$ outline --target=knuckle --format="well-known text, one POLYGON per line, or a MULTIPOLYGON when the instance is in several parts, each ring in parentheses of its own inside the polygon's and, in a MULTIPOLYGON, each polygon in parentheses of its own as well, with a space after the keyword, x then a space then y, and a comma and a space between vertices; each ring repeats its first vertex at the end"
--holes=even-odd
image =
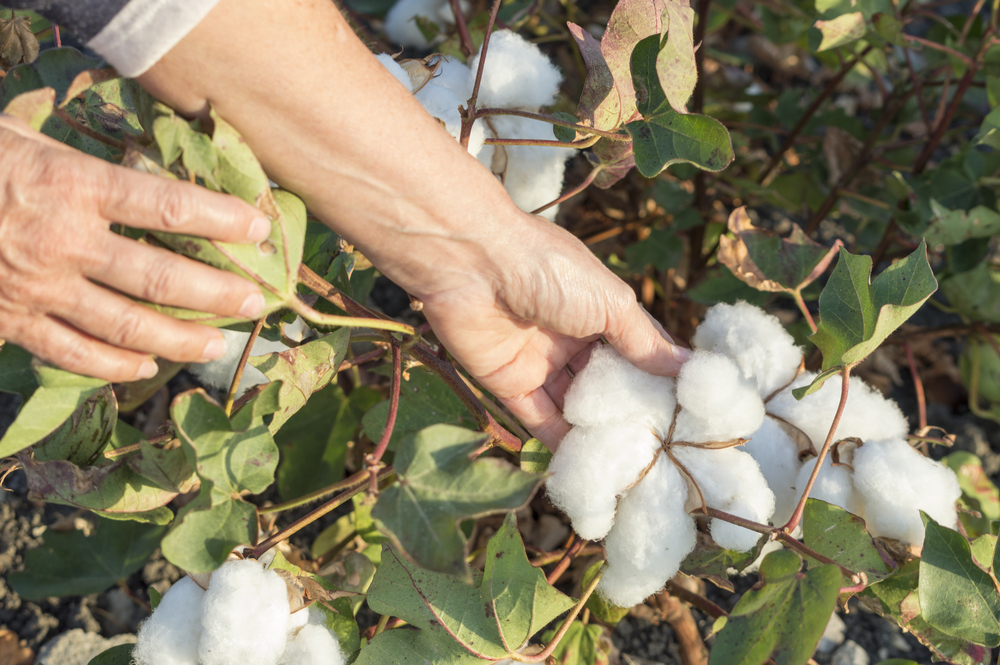
POLYGON ((93 359, 93 353, 83 339, 66 342, 51 359, 51 361, 69 371, 77 373, 84 373, 91 367, 93 359))
POLYGON ((165 228, 171 229, 183 226, 193 217, 194 207, 191 197, 179 186, 165 186, 161 191, 159 202, 162 223, 165 228))
POLYGON ((144 330, 144 318, 139 306, 131 306, 126 309, 115 323, 108 337, 108 341, 113 345, 126 348, 136 348, 143 336, 144 330))
POLYGON ((164 304, 168 304, 176 291, 179 278, 179 274, 171 260, 172 256, 157 259, 148 266, 140 294, 143 299, 149 302, 164 304))

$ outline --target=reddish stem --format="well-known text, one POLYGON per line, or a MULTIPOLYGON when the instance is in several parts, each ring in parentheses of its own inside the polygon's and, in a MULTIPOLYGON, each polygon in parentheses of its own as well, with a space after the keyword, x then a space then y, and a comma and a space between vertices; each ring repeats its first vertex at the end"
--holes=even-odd
POLYGON ((450 4, 454 15, 457 29, 460 37, 462 53, 468 58, 472 56, 475 52, 475 47, 468 29, 464 15, 461 10, 459 0, 450 0, 450 4))
POLYGON ((561 576, 568 568, 572 561, 580 552, 588 542, 587 540, 578 538, 568 549, 554 569, 547 577, 547 581, 550 585, 554 585, 561 576))
POLYGON ((551 207, 558 205, 585 190, 594 180, 600 172, 604 170, 604 165, 598 165, 588 174, 587 178, 578 185, 569 190, 556 199, 534 210, 531 214, 537 215, 551 207))
POLYGON ((248 339, 237 365, 235 373, 228 392, 224 408, 225 414, 230 417, 235 399, 249 356, 265 322, 265 318, 261 317, 256 323, 248 339))
POLYGON ((797 289, 793 292, 793 296, 797 305, 805 318, 813 334, 817 333, 817 326, 806 305, 802 296, 801 291, 797 289))
POLYGON ((930 40, 916 36, 905 34, 903 36, 907 40, 921 44, 929 48, 943 52, 953 57, 962 61, 967 67, 971 67, 973 63, 972 59, 954 49, 930 40))
POLYGON ((390 339, 392 354, 392 372, 389 411, 383 432, 374 452, 365 457, 365 462, 369 475, 369 482, 368 497, 375 497, 378 493, 378 473, 381 459, 386 451, 392 435, 398 410, 402 377, 401 366, 401 344, 393 335, 390 339))
POLYGON ((56 47, 61 49, 62 45, 61 35, 59 26, 56 24, 52 24, 53 33, 56 47))
POLYGON ((688 603, 697 608, 712 618, 718 618, 724 616, 729 616, 729 613, 708 599, 685 588, 677 584, 671 580, 668 580, 665 586, 665 590, 671 595, 688 603))
POLYGON ((918 406, 919 428, 922 430, 927 427, 927 418, 925 397, 923 385, 916 364, 914 355, 909 342, 904 342, 903 346, 905 350, 909 367, 914 384, 918 406))
POLYGON ((463 119, 460 135, 460 144, 467 149, 472 128, 476 118, 476 106, 490 39, 502 0, 494 0, 482 47, 473 89, 467 105, 466 115, 463 119))

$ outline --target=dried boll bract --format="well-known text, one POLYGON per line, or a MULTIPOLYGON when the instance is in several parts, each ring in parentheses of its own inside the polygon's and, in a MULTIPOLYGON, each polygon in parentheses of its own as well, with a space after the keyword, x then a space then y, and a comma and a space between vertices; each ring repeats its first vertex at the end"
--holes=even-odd
POLYGON ((410 77, 407 73, 396 61, 391 55, 383 53, 384 54, 377 54, 376 57, 380 64, 402 85, 408 92, 412 93, 413 89, 410 77))

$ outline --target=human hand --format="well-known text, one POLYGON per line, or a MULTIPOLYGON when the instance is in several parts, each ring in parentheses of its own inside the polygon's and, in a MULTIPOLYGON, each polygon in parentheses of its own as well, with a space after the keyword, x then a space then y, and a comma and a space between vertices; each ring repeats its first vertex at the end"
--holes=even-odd
POLYGON ((228 242, 259 242, 270 234, 270 224, 259 210, 233 197, 214 193, 187 183, 171 181, 122 168, 88 156, 35 132, 13 117, 0 116, 0 339, 18 344, 34 354, 69 371, 113 381, 130 381, 154 376, 158 368, 149 353, 178 362, 207 361, 224 355, 225 341, 218 329, 174 319, 127 299, 121 292, 155 303, 244 318, 259 318, 265 302, 257 286, 235 275, 196 262, 169 251, 133 241, 110 230, 112 222, 138 228, 196 235, 228 242))
POLYGON ((453 280, 449 288, 420 296, 424 312, 438 337, 463 366, 517 416, 530 432, 553 450, 570 428, 562 416, 563 397, 572 380, 566 366, 576 374, 586 365, 591 344, 603 336, 620 354, 644 371, 660 375, 675 375, 691 352, 672 344, 661 327, 639 305, 631 288, 607 269, 579 240, 558 226, 533 216, 527 224, 506 235, 517 239, 516 247, 498 245, 493 254, 504 258, 504 265, 466 272, 463 278, 453 280))

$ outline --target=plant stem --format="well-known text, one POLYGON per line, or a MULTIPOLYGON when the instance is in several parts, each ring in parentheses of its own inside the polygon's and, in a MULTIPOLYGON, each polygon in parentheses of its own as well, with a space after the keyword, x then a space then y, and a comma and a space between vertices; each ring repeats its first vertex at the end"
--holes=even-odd
POLYGON ((554 585, 562 575, 568 568, 572 561, 580 552, 588 542, 586 539, 577 538, 573 544, 569 547, 555 568, 547 577, 547 581, 550 585, 554 585))
POLYGON ((367 474, 364 472, 359 472, 351 476, 329 486, 283 503, 256 509, 259 514, 268 514, 281 512, 300 507, 338 491, 351 487, 362 481, 367 474))
POLYGON ((356 366, 378 359, 385 354, 385 348, 378 348, 353 358, 348 358, 343 361, 338 369, 338 372, 356 366))
POLYGON ((62 108, 57 107, 53 109, 53 114, 59 118, 77 132, 115 149, 125 153, 127 147, 125 143, 116 139, 106 136, 80 123, 62 108))
POLYGON ((590 147, 596 143, 602 137, 593 136, 583 140, 570 142, 563 142, 555 140, 529 139, 519 139, 487 138, 484 143, 489 145, 533 146, 578 149, 584 149, 590 147))
POLYGON ((389 406, 389 410, 384 428, 379 441, 373 453, 366 455, 364 462, 369 476, 368 498, 375 498, 378 493, 378 473, 382 457, 387 449, 393 432, 398 410, 402 377, 401 366, 401 343, 393 336, 390 340, 392 351, 392 371, 389 406))
POLYGON ((817 331, 817 327, 810 313, 802 296, 800 289, 796 289, 792 294, 797 306, 798 306, 809 326, 814 335, 817 331))
POLYGON ((688 603, 697 608, 712 618, 718 618, 724 616, 729 616, 729 613, 708 599, 685 588, 677 584, 671 580, 668 580, 665 586, 665 590, 671 595, 688 603))
POLYGON ((553 206, 558 205, 586 189, 592 183, 599 173, 606 167, 602 164, 595 167, 581 183, 561 195, 556 199, 532 211, 532 214, 536 215, 553 206))
POLYGON ((466 115, 463 119, 459 139, 462 146, 467 149, 472 128, 476 118, 476 105, 480 88, 490 40, 502 0, 494 0, 484 39, 480 53, 478 67, 472 92, 467 104, 466 115))
POLYGON ((927 39, 907 34, 901 36, 907 40, 918 43, 932 49, 943 52, 963 62, 968 67, 972 67, 972 59, 965 55, 949 47, 927 39))
POLYGON ((905 350, 909 367, 914 384, 917 402, 918 402, 919 426, 921 430, 927 427, 927 417, 925 397, 922 381, 916 366, 915 358, 909 342, 904 342, 903 346, 905 350))
MULTIPOLYGON (((141 444, 138 443, 126 446, 104 452, 103 455, 106 458, 111 459, 137 451, 141 449, 141 444)), ((174 437, 173 433, 166 434, 151 438, 146 440, 146 443, 153 445, 164 443, 173 439, 174 437)))
POLYGON ((465 18, 460 6, 459 0, 450 0, 450 4, 454 15, 456 25, 460 38, 462 52, 467 59, 475 53, 475 47, 468 29, 465 18))
POLYGON ((808 497, 822 467, 823 462, 833 442, 836 429, 843 414, 848 397, 850 372, 852 365, 845 365, 841 371, 842 383, 841 398, 825 442, 817 458, 813 471, 791 518, 781 531, 787 534, 791 533, 800 522, 808 497))
POLYGON ((474 395, 483 405, 489 413, 517 436, 521 441, 526 441, 532 437, 513 417, 508 414, 497 404, 492 400, 467 377, 462 372, 457 372, 459 376, 474 395))
POLYGON ((491 116, 504 115, 522 117, 537 120, 558 126, 574 129, 580 132, 597 135, 615 141, 628 142, 632 140, 629 135, 615 132, 601 130, 588 126, 566 121, 545 114, 509 109, 490 108, 477 111, 475 119, 491 116))
POLYGON ((231 416, 236 395, 249 357, 253 347, 262 329, 265 322, 265 317, 261 317, 256 323, 245 345, 244 349, 240 358, 225 401, 224 410, 226 417, 231 416))
POLYGON ((398 332, 415 336, 416 332, 412 326, 398 321, 376 318, 341 316, 320 313, 307 305, 297 298, 291 298, 288 304, 290 309, 312 323, 327 326, 344 326, 368 328, 398 332))
MULTIPOLYGON (((382 615, 376 627, 373 637, 379 635, 385 630, 389 620, 391 616, 387 615, 382 615)), ((457 0, 452 1, 457 5, 457 0)))
POLYGON ((56 24, 52 24, 54 38, 56 47, 61 49, 62 43, 60 31, 60 27, 56 24))

